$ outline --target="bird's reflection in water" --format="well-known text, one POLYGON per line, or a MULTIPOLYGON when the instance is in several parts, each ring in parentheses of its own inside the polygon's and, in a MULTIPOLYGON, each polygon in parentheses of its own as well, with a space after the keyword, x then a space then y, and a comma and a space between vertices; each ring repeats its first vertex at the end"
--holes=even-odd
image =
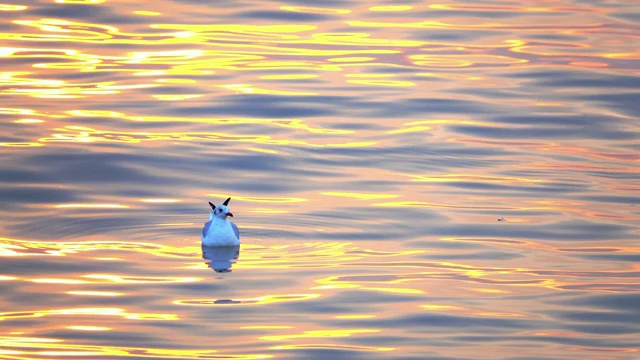
POLYGON ((230 272, 233 264, 239 258, 240 246, 237 246, 202 246, 202 250, 203 258, 207 260, 207 263, 210 268, 219 273, 230 272))

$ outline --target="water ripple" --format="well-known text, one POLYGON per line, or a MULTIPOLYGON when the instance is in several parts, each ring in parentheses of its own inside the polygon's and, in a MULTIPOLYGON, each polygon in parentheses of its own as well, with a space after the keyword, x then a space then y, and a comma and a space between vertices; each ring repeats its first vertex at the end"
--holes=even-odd
POLYGON ((92 0, 29 1, 0 6, 0 132, 0 219, 0 287, 3 309, 0 315, 0 356, 10 359, 81 358, 265 359, 269 358, 538 359, 637 359, 639 250, 640 198, 638 100, 638 8, 625 1, 520 3, 514 1, 465 3, 371 2, 288 0, 255 4, 246 1, 222 2, 215 6, 194 0, 161 0, 151 3, 92 0), (229 197, 243 240, 242 247, 223 250, 201 248, 199 234, 212 202, 229 197))

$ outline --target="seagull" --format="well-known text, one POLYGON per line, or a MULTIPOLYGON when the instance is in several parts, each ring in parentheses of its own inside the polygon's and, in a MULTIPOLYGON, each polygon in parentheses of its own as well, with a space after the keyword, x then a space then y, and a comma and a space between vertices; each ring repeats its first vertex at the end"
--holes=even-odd
POLYGON ((237 246, 240 244, 238 227, 234 223, 229 221, 227 217, 233 217, 227 206, 231 198, 227 198, 222 205, 216 206, 210 202, 209 203, 212 209, 209 216, 209 221, 205 223, 202 233, 202 246, 237 246))

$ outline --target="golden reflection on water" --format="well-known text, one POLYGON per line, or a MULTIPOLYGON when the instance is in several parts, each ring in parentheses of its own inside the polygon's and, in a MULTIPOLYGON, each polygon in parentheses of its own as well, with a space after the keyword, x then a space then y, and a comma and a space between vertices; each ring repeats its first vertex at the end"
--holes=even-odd
POLYGON ((138 313, 130 313, 121 308, 71 308, 69 309, 55 309, 30 312, 20 312, 12 313, 10 312, 0 313, 0 319, 4 320, 21 318, 38 318, 46 316, 74 315, 86 315, 109 316, 118 317, 130 320, 177 320, 180 318, 175 314, 138 313))
MULTIPOLYGON (((151 358, 190 359, 217 358, 218 350, 178 349, 152 348, 107 346, 79 345, 64 343, 62 339, 30 337, 0 336, 0 343, 3 347, 20 350, 1 350, 0 354, 20 356, 19 359, 38 359, 43 356, 52 357, 101 357, 105 356, 112 357, 134 357, 151 358)), ((272 358, 272 355, 262 354, 230 355, 224 355, 225 358, 234 359, 265 359, 272 358)))
POLYGON ((230 4, 80 0, 0 4, 0 111, 4 185, 0 245, 2 294, 0 320, 0 356, 12 359, 127 357, 187 359, 220 358, 244 359, 299 358, 321 354, 356 354, 373 358, 434 356, 468 358, 483 354, 492 359, 515 346, 531 357, 575 358, 637 354, 629 339, 638 332, 623 309, 602 307, 620 318, 619 324, 594 311, 611 295, 613 304, 626 305, 618 296, 638 293, 637 199, 638 153, 634 108, 625 100, 640 59, 633 7, 624 2, 522 4, 518 3, 338 4, 307 6, 286 3, 230 4), (207 201, 219 202, 230 195, 243 233, 243 246, 230 274, 211 271, 198 243, 198 229, 206 219, 207 201), (571 297, 598 297, 591 305, 559 303, 571 297), (81 172, 85 155, 92 171, 81 172), (56 161, 54 155, 69 156, 69 161, 56 161))
POLYGON ((121 296, 125 294, 120 292, 119 292, 97 291, 68 291, 65 293, 73 295, 90 296, 103 296, 110 297, 121 296))
POLYGON ((66 327, 67 329, 83 331, 106 331, 111 330, 111 329, 107 327, 91 326, 87 326, 77 325, 75 326, 68 326, 66 327))
MULTIPOLYGON (((443 296, 450 294, 480 294, 484 297, 514 294, 534 294, 548 290, 559 291, 571 285, 580 285, 589 274, 578 270, 557 271, 520 266, 507 267, 476 265, 471 262, 419 261, 414 257, 438 251, 376 251, 349 244, 308 243, 303 246, 295 245, 245 246, 236 268, 246 272, 255 269, 257 273, 277 269, 337 266, 344 268, 377 269, 360 275, 346 273, 313 280, 314 284, 306 285, 311 292, 305 294, 295 293, 296 286, 287 286, 282 294, 247 297, 199 298, 186 299, 174 293, 173 312, 136 311, 118 307, 82 307, 27 310, 0 313, 0 321, 54 318, 67 329, 76 331, 99 332, 114 331, 126 327, 127 323, 102 322, 101 319, 116 318, 135 324, 140 321, 186 321, 191 315, 179 309, 183 307, 226 307, 247 306, 270 307, 281 304, 320 301, 340 291, 349 290, 416 296, 420 295, 443 296), (77 319, 93 319, 88 324, 77 319), (523 287, 532 289, 528 291, 518 290, 523 287), (442 289, 443 280, 448 284, 442 289)), ((386 352, 398 349, 390 346, 374 346, 328 341, 327 339, 348 339, 377 334, 387 330, 368 326, 347 328, 311 329, 291 319, 280 319, 279 323, 247 325, 239 324, 240 329, 260 332, 255 334, 239 335, 264 343, 264 347, 272 350, 301 349, 349 349, 367 352, 386 352)), ((141 286, 187 282, 205 282, 203 277, 181 277, 126 275, 87 274, 82 276, 82 283, 68 282, 56 282, 61 286, 95 286, 101 284, 117 284, 122 291, 96 291, 89 287, 65 291, 71 296, 125 298, 136 293, 141 286)), ((118 346, 77 345, 54 338, 29 338, 5 335, 2 340, 10 350, 27 358, 55 352, 59 356, 132 356, 130 351, 118 346)), ((419 304, 410 304, 429 313, 438 313, 476 318, 532 318, 527 310, 515 308, 508 311, 498 304, 470 305, 455 305, 445 302, 430 302, 426 299, 419 304)), ((121 246, 122 255, 130 259, 144 256, 148 250, 143 246, 117 243, 95 248, 82 243, 67 242, 54 245, 67 256, 81 256, 81 251, 111 251, 113 245, 121 246)), ((174 350, 149 347, 138 349, 148 357, 160 356, 172 358, 196 358, 213 354, 213 350, 174 350)), ((582 250, 549 247, 539 248, 537 242, 513 244, 507 240, 491 239, 448 239, 454 241, 473 241, 492 242, 501 246, 519 246, 547 254, 582 250)), ((337 321, 365 321, 388 316, 383 313, 347 313, 334 316, 337 321)), ((627 275, 633 270, 610 271, 608 276, 620 286, 631 285, 634 280, 627 275)), ((174 249, 164 246, 155 246, 151 257, 173 255, 174 249)), ((24 242, 6 239, 3 248, 26 248, 24 242)), ((192 260, 187 251, 175 259, 181 264, 192 260)), ((607 288, 590 287, 589 291, 612 291, 613 283, 607 288)), ((250 355, 232 355, 238 358, 261 358, 262 354, 250 355)), ((52 248, 54 244, 41 243, 32 249, 52 248)), ((3 276, 4 281, 18 281, 17 277, 3 276)), ((593 275, 606 273, 598 270, 586 270, 593 275)), ((192 274, 204 268, 187 268, 192 274)), ((610 248, 609 251, 624 251, 633 249, 610 248)))

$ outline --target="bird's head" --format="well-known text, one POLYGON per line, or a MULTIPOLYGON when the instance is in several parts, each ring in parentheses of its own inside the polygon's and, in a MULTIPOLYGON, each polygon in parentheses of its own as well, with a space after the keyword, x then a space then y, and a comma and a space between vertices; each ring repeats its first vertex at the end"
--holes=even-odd
POLYGON ((233 215, 229 210, 228 206, 227 206, 230 200, 230 198, 228 198, 222 205, 216 206, 210 202, 209 203, 212 209, 212 211, 210 214, 210 220, 211 220, 216 217, 218 218, 225 219, 230 216, 231 217, 233 217, 233 215))

